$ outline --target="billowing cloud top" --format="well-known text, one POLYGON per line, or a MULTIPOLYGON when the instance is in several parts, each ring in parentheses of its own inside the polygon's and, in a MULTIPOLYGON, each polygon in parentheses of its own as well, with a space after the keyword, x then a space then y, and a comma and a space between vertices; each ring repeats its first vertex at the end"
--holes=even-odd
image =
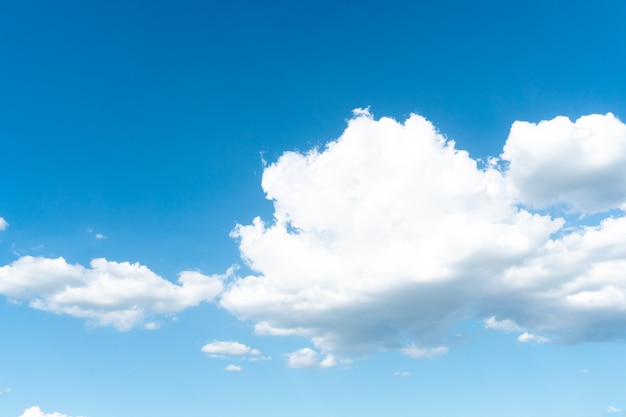
POLYGON ((5 230, 8 226, 8 224, 4 218, 0 217, 0 231, 5 230))
MULTIPOLYGON (((430 357, 446 352, 441 343, 451 322, 474 317, 489 320, 490 327, 525 332, 520 341, 546 341, 546 335, 564 341, 616 338, 626 336, 626 218, 609 216, 597 226, 573 228, 562 219, 530 211, 559 204, 584 213, 624 208, 626 194, 626 126, 611 114, 586 116, 573 123, 562 117, 536 124, 515 122, 500 161, 494 158, 484 167, 437 132, 429 121, 415 114, 402 123, 388 118, 374 119, 368 111, 357 111, 342 136, 322 149, 305 153, 287 152, 265 169, 261 186, 274 204, 274 220, 269 223, 257 218, 249 225, 238 225, 232 235, 239 239, 241 255, 256 273, 236 280, 221 296, 220 304, 234 315, 256 322, 257 333, 307 336, 321 351, 398 348, 413 356, 430 357)), ((312 352, 302 350, 293 354, 293 364, 314 363, 312 352)))
POLYGON ((564 203, 574 210, 584 212, 600 212, 623 206, 626 202, 626 126, 610 113, 606 115, 590 115, 579 118, 575 123, 564 117, 558 117, 552 120, 539 123, 514 122, 501 159, 509 162, 510 166, 507 175, 520 192, 520 201, 534 207, 547 207, 556 203, 564 203))

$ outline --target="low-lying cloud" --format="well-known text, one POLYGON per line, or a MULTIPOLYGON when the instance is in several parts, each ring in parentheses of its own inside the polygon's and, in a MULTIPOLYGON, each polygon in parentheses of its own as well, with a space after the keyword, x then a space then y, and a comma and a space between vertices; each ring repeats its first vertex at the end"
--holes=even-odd
POLYGON ((159 328, 157 324, 148 320, 157 315, 173 314, 203 302, 213 300, 223 288, 223 281, 227 276, 206 276, 194 271, 180 272, 177 285, 157 275, 145 266, 135 263, 108 261, 104 258, 94 259, 89 268, 68 263, 62 258, 53 259, 40 257, 23 256, 12 263, 0 268, 0 294, 19 302, 25 302, 33 308, 54 313, 68 315, 85 319, 92 324, 100 326, 111 325, 120 330, 126 330, 143 325, 149 329, 159 328))

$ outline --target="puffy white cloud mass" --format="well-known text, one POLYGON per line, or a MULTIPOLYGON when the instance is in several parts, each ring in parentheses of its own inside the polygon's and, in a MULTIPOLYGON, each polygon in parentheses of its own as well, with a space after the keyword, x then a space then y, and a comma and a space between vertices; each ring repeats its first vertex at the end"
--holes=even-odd
POLYGON ((233 341, 213 341, 202 346, 201 351, 208 354, 212 357, 218 357, 252 355, 260 355, 261 353, 258 349, 254 349, 244 344, 233 341))
POLYGON ((66 414, 61 413, 57 412, 49 413, 44 413, 38 406, 34 406, 24 411, 24 413, 19 417, 71 417, 66 414))
MULTIPOLYGON (((304 336, 324 353, 340 350, 402 349, 416 358, 444 352, 445 336, 454 322, 475 318, 486 321, 485 326, 507 331, 525 331, 558 341, 613 340, 626 336, 626 217, 608 217, 596 226, 579 227, 551 214, 532 212, 533 208, 557 203, 584 212, 620 209, 626 199, 626 127, 611 114, 586 116, 573 123, 564 117, 535 124, 515 122, 500 161, 495 158, 482 165, 437 132, 431 123, 419 115, 411 115, 403 124, 389 118, 374 119, 368 111, 359 110, 339 139, 307 153, 287 152, 263 171, 262 187, 274 206, 274 219, 270 223, 257 218, 249 225, 238 225, 232 235, 238 239, 242 256, 254 273, 236 280, 221 294, 220 305, 240 318, 253 321, 258 334, 304 336)), ((306 349, 289 354, 288 365, 301 367, 316 363, 315 351, 306 349)))
MULTIPOLYGON (((145 266, 135 263, 108 261, 102 258, 92 260, 90 268, 69 264, 62 258, 53 259, 40 257, 23 256, 11 264, 0 267, 0 294, 13 299, 27 302, 30 307, 59 314, 64 314, 86 319, 94 325, 111 325, 120 330, 127 330, 146 323, 146 319, 154 315, 175 313, 204 301, 213 300, 223 288, 223 280, 226 276, 207 276, 191 271, 184 271, 179 274, 177 285, 157 275, 145 266)), ((149 322, 145 325, 151 330, 159 326, 155 322, 149 322)))
POLYGON ((520 201, 530 206, 547 207, 555 203, 564 203, 574 210, 585 212, 600 212, 624 205, 626 201, 626 125, 610 113, 606 115, 594 115, 584 116, 573 122, 565 117, 558 117, 552 120, 538 123, 515 122, 512 127, 501 158, 510 164, 507 175, 520 192, 520 201))
POLYGON ((5 230, 8 226, 8 224, 4 218, 0 217, 0 231, 5 230))

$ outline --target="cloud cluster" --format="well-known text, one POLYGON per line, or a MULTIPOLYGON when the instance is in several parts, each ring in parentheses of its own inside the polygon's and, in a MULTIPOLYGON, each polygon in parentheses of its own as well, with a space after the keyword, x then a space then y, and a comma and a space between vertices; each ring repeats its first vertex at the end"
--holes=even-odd
POLYGON ((44 413, 38 406, 34 406, 24 411, 24 413, 19 417, 70 417, 70 416, 58 412, 48 413, 44 413))
MULTIPOLYGON (((222 276, 183 271, 175 285, 141 265, 94 259, 90 268, 69 264, 63 259, 24 257, 0 268, 0 294, 46 311, 84 318, 98 325, 112 325, 123 331, 139 325, 158 329, 150 316, 175 313, 204 301, 217 300, 222 307, 239 318, 252 321, 257 334, 306 337, 316 349, 304 348, 286 355, 288 366, 320 368, 336 365, 336 351, 361 352, 394 348, 411 357, 430 358, 447 353, 446 339, 452 326, 462 320, 481 319, 487 328, 517 333, 520 343, 566 342, 571 343, 593 340, 623 340, 626 335, 626 127, 613 114, 584 116, 573 122, 564 117, 538 123, 514 122, 501 154, 482 163, 445 138, 423 116, 411 115, 404 123, 388 118, 374 119, 368 110, 358 109, 340 138, 308 153, 287 152, 263 171, 262 188, 274 205, 274 218, 237 226, 231 235, 238 239, 241 256, 254 273, 224 282, 232 271, 222 276), (584 224, 575 221, 593 213, 584 224)), ((261 358, 260 352, 240 343, 213 341, 201 349, 212 356, 261 358)))
MULTIPOLYGON (((403 123, 387 118, 375 120, 367 110, 359 110, 339 139, 307 153, 287 152, 264 170, 262 187, 274 206, 274 219, 269 222, 256 218, 250 225, 238 225, 232 235, 238 239, 242 257, 255 273, 238 279, 221 294, 220 305, 242 319, 252 320, 258 334, 304 336, 324 353, 342 350, 400 349, 409 356, 430 357, 445 353, 444 339, 452 324, 462 320, 476 318, 487 321, 485 326, 505 331, 522 332, 519 342, 615 340, 626 337, 626 219, 623 215, 626 199, 626 126, 611 114, 586 116, 572 122, 562 117, 536 124, 515 122, 501 156, 483 165, 438 132, 428 120, 413 114, 403 123), (559 217, 563 207, 578 214, 613 212, 597 225, 582 227, 559 217)), ((320 362, 312 349, 303 349, 288 355, 289 366, 308 366, 320 362)))
POLYGON ((0 294, 15 300, 27 302, 30 307, 59 314, 64 314, 85 319, 95 325, 111 325, 120 330, 128 330, 137 326, 144 325, 151 330, 159 326, 155 323, 146 321, 155 315, 172 314, 205 301, 212 301, 222 291, 224 276, 207 276, 191 271, 184 271, 179 274, 177 285, 157 275, 145 266, 135 263, 108 261, 102 258, 93 260, 89 268, 68 263, 62 258, 53 259, 38 257, 25 256, 15 260, 12 264, 0 267, 0 294))

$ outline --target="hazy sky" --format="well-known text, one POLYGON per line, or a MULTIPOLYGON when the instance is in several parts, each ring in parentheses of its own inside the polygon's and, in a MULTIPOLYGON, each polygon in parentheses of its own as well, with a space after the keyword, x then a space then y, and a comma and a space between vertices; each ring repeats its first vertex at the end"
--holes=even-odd
POLYGON ((201 417, 490 416, 626 416, 626 110, 626 3, 620 0, 574 1, 309 2, 3 1, 0 5, 0 411, 2 417, 201 417))

